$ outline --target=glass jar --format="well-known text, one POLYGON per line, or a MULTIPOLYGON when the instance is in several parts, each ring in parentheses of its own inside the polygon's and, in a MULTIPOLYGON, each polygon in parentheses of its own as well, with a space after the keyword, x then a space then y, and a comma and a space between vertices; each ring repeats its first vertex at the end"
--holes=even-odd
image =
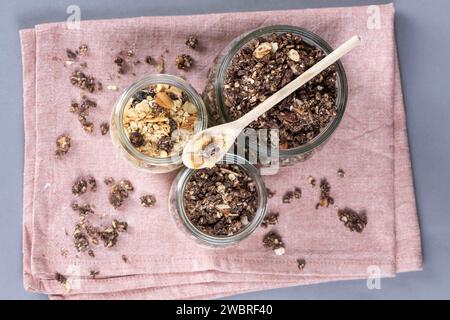
POLYGON ((128 102, 133 96, 137 92, 151 85, 166 84, 177 87, 186 93, 188 100, 193 103, 197 110, 197 120, 194 126, 194 134, 207 128, 207 112, 202 99, 193 87, 184 80, 175 76, 164 74, 153 74, 144 77, 127 88, 117 101, 112 111, 110 127, 111 135, 113 142, 125 158, 138 169, 153 173, 167 173, 179 169, 182 165, 181 154, 160 158, 147 156, 135 148, 131 143, 126 133, 123 125, 124 111, 128 102))
MULTIPOLYGON (((246 33, 234 39, 215 59, 208 74, 208 79, 203 96, 209 115, 210 122, 217 124, 225 123, 230 121, 224 102, 223 89, 226 72, 235 54, 251 41, 257 38, 271 35, 273 33, 291 33, 299 36, 308 44, 320 48, 327 54, 331 53, 333 50, 326 42, 317 35, 300 27, 284 25, 274 25, 257 29, 246 33)), ((279 164, 282 166, 287 166, 310 158, 315 152, 319 150, 335 131, 339 124, 344 114, 347 101, 348 89, 346 75, 342 63, 339 61, 335 63, 336 71, 336 89, 337 95, 336 100, 337 110, 337 114, 319 134, 311 140, 304 144, 291 149, 279 150, 279 164)), ((256 144, 249 144, 249 152, 255 154, 258 152, 256 144)))
POLYGON ((188 235, 192 239, 201 245, 213 247, 224 247, 235 244, 246 238, 256 230, 260 225, 265 216, 267 209, 267 191, 263 180, 256 167, 242 157, 232 154, 226 154, 220 163, 236 164, 252 178, 255 183, 257 195, 257 210, 254 217, 247 226, 242 229, 237 233, 230 236, 212 236, 202 232, 193 225, 187 216, 184 206, 184 193, 185 187, 191 176, 196 170, 186 168, 181 170, 173 182, 169 194, 169 211, 176 225, 188 235))

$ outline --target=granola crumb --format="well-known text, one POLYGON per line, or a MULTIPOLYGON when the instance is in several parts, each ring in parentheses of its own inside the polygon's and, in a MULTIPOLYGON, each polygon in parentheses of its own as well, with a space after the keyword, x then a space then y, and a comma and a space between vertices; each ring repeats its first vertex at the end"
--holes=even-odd
POLYGON ((156 67, 157 72, 160 73, 164 73, 165 69, 165 61, 164 56, 161 55, 158 60, 156 67))
POLYGON ((127 63, 122 57, 118 56, 117 56, 114 61, 114 62, 117 66, 118 67, 117 72, 120 74, 124 74, 128 72, 129 71, 129 67, 127 63))
POLYGON ((70 49, 66 49, 66 53, 68 60, 69 58, 71 62, 72 61, 76 59, 77 58, 77 54, 72 50, 70 49))
POLYGON ((358 213, 354 210, 349 208, 346 208, 338 210, 338 214, 339 220, 343 222, 346 227, 350 229, 351 232, 355 231, 359 233, 361 233, 364 229, 367 224, 367 216, 365 212, 365 211, 358 213))
POLYGON ((134 188, 130 181, 123 179, 125 180, 121 180, 118 182, 113 182, 110 184, 109 199, 110 204, 112 204, 115 209, 119 208, 128 197, 129 196, 129 192, 134 190, 134 188))
POLYGON ((187 70, 191 68, 193 64, 193 60, 191 56, 186 54, 182 54, 178 56, 177 56, 175 60, 175 64, 178 69, 187 70))
POLYGON ((196 49, 198 45, 198 39, 194 36, 192 35, 190 36, 186 39, 185 44, 189 47, 193 49, 196 49))
POLYGON ((118 90, 118 86, 114 85, 108 85, 107 88, 108 90, 113 91, 117 91, 118 90))
POLYGON ((99 271, 95 270, 90 270, 89 272, 89 276, 93 279, 95 279, 100 273, 99 271))
POLYGON ((316 185, 316 179, 314 177, 310 176, 308 178, 308 183, 311 184, 312 187, 315 187, 316 185))
POLYGON ((88 176, 86 177, 87 181, 87 182, 90 188, 90 191, 95 192, 97 191, 97 184, 96 179, 92 176, 88 176))
POLYGON ((79 46, 78 53, 80 56, 84 56, 88 54, 89 49, 87 45, 88 44, 83 44, 79 46))
POLYGON ((88 255, 93 258, 95 258, 95 254, 93 250, 91 249, 88 250, 88 255))
POLYGON ((330 194, 331 187, 327 179, 323 178, 320 183, 320 187, 321 193, 319 202, 316 205, 316 210, 320 207, 329 207, 329 205, 333 205, 334 203, 334 198, 331 197, 330 194))
POLYGON ((76 179, 72 187, 72 193, 76 196, 82 195, 83 194, 87 192, 88 188, 88 184, 85 178, 83 177, 78 177, 80 178, 76 179))
POLYGON ((345 177, 345 173, 343 169, 341 168, 340 167, 337 171, 337 175, 341 178, 344 178, 345 177))
POLYGON ((274 251, 275 255, 282 255, 285 253, 285 249, 284 244, 280 235, 273 231, 271 231, 265 235, 263 239, 263 243, 264 247, 269 248, 274 251))
POLYGON ((55 272, 55 276, 56 282, 57 280, 66 292, 70 292, 71 289, 70 284, 68 281, 67 277, 57 272, 56 274, 55 272))
POLYGON ((301 198, 302 194, 302 192, 301 188, 297 187, 295 187, 293 193, 294 198, 298 199, 301 198))
POLYGON ((106 135, 109 131, 109 123, 105 122, 103 122, 102 124, 101 122, 100 129, 102 135, 106 135))
POLYGON ((78 87, 83 90, 87 90, 88 92, 93 93, 96 89, 96 81, 94 77, 86 75, 86 74, 79 70, 75 70, 72 74, 70 80, 72 85, 78 87))
POLYGON ((114 179, 112 177, 108 177, 104 179, 104 183, 107 185, 112 185, 110 184, 114 183, 114 179))
POLYGON ((63 156, 69 152, 71 145, 71 139, 67 134, 63 134, 59 136, 58 136, 56 140, 56 145, 57 149, 55 153, 55 155, 57 159, 61 159, 63 156))
POLYGON ((266 187, 267 192, 267 196, 269 199, 274 197, 276 193, 277 192, 273 191, 270 189, 266 187))
POLYGON ((306 260, 302 258, 301 259, 297 259, 297 265, 299 270, 303 270, 305 268, 306 264, 306 260))
POLYGON ((154 195, 153 195, 147 194, 149 195, 144 195, 140 197, 140 201, 142 206, 145 207, 150 207, 154 205, 156 203, 156 199, 154 195))
POLYGON ((283 195, 282 199, 282 203, 288 204, 292 202, 291 201, 294 197, 294 192, 292 191, 288 191, 283 195))
POLYGON ((145 61, 146 63, 150 65, 153 64, 153 58, 150 56, 146 56, 145 61))
POLYGON ((278 223, 279 212, 274 212, 272 213, 268 213, 263 220, 261 224, 261 227, 266 228, 270 225, 274 225, 278 223))
POLYGON ((122 255, 121 258, 124 263, 128 263, 128 257, 126 255, 122 255))
POLYGON ((94 214, 94 207, 89 204, 85 204, 80 206, 77 202, 73 201, 71 205, 72 210, 73 210, 78 213, 80 217, 86 217, 87 215, 94 214))

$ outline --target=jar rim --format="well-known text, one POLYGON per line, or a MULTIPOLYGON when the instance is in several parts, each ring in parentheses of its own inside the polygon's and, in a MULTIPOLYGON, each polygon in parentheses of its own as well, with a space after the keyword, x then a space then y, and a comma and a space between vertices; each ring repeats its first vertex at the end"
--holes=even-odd
MULTIPOLYGON (((230 64, 236 53, 252 39, 274 33, 283 33, 288 32, 296 35, 300 35, 304 41, 310 45, 317 47, 323 50, 326 54, 330 54, 333 50, 329 44, 318 35, 306 29, 300 27, 288 25, 270 25, 272 26, 261 27, 248 32, 232 41, 226 49, 227 53, 220 62, 214 87, 215 95, 218 101, 219 110, 223 118, 227 122, 231 121, 224 106, 223 87, 226 72, 230 64)), ((305 144, 289 149, 280 149, 279 152, 280 157, 284 157, 295 156, 307 153, 317 148, 330 138, 340 124, 346 109, 348 94, 348 86, 346 74, 343 65, 339 59, 334 65, 336 66, 336 81, 337 95, 336 104, 338 108, 337 113, 324 129, 323 128, 319 134, 305 144)), ((252 151, 256 151, 257 146, 250 144, 249 147, 252 151)))
MULTIPOLYGON (((202 99, 195 89, 186 81, 176 76, 167 74, 150 74, 144 76, 140 79, 129 86, 121 95, 117 100, 113 108, 111 116, 111 126, 115 121, 117 124, 117 140, 113 136, 113 141, 117 141, 129 155, 141 161, 154 165, 177 164, 182 164, 181 154, 161 158, 148 156, 139 151, 132 145, 127 136, 123 124, 123 116, 125 107, 129 100, 135 93, 149 85, 165 84, 174 86, 184 91, 188 96, 190 101, 196 106, 199 117, 194 130, 194 134, 207 128, 208 121, 206 108, 202 99)), ((116 134, 112 130, 111 135, 116 134)))
POLYGON ((221 237, 209 235, 199 230, 189 219, 184 208, 184 193, 186 184, 192 175, 197 170, 186 168, 179 172, 176 178, 175 196, 177 213, 184 226, 195 238, 208 245, 219 247, 225 247, 236 243, 246 238, 256 230, 261 224, 265 216, 267 209, 267 190, 263 180, 256 167, 243 157, 229 153, 228 152, 219 163, 235 164, 241 167, 253 180, 255 184, 258 196, 257 201, 258 203, 257 210, 254 217, 247 226, 231 236, 221 236, 221 237))

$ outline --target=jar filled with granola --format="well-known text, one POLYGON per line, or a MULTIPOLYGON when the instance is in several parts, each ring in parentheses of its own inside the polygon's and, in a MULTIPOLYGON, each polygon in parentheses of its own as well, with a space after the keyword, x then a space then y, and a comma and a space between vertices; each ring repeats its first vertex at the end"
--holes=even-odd
POLYGON ((114 143, 125 157, 136 167, 152 173, 165 173, 179 169, 182 165, 181 155, 184 145, 191 135, 207 128, 207 114, 203 101, 192 86, 182 79, 170 75, 156 74, 146 76, 132 85, 120 96, 113 109, 111 119, 111 134, 114 143))
POLYGON ((187 168, 179 172, 172 184, 169 195, 169 210, 176 224, 192 239, 202 245, 217 247, 225 247, 237 243, 246 238, 256 230, 263 220, 267 209, 267 191, 263 181, 256 167, 243 158, 233 154, 226 154, 221 162, 217 163, 214 167, 195 170, 187 168))
MULTIPOLYGON (((211 121, 218 124, 236 120, 300 75, 333 50, 325 41, 315 34, 300 27, 276 25, 261 28, 248 32, 233 40, 216 59, 209 72, 207 84, 203 96, 211 121)), ((346 77, 342 64, 338 61, 249 125, 250 129, 277 129, 279 144, 279 160, 282 167, 307 159, 327 141, 335 131, 343 116, 346 107, 348 87, 346 77)), ((247 148, 254 154, 258 154, 257 143, 250 143, 247 148)), ((258 145, 266 142, 259 140, 258 145)))

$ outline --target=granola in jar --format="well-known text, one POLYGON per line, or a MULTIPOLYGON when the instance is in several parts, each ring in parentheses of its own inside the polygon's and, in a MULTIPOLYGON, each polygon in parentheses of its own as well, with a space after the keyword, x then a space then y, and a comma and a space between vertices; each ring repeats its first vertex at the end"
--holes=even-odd
POLYGON ((132 145, 143 154, 152 157, 162 158, 180 154, 187 139, 194 131, 194 125, 198 118, 196 106, 188 100, 184 91, 172 85, 164 84, 151 85, 135 93, 129 100, 124 110, 123 125, 126 133, 132 145))
MULTIPOLYGON (((211 121, 217 124, 226 123, 240 118, 327 55, 333 50, 326 42, 317 35, 300 27, 284 25, 273 25, 252 30, 237 37, 216 57, 208 73, 208 79, 203 95, 211 121)), ((293 93, 249 125, 253 129, 278 129, 279 151, 279 166, 289 166, 308 159, 325 144, 336 130, 345 112, 348 90, 345 72, 341 62, 338 61, 323 72, 293 93)), ((248 148, 252 153, 265 154, 256 144, 249 144, 248 148)), ((258 142, 258 144, 271 144, 271 140, 258 142)))
POLYGON ((113 109, 110 126, 111 135, 113 142, 124 157, 137 168, 152 173, 166 173, 179 169, 182 165, 181 155, 185 144, 192 135, 205 129, 208 124, 207 112, 203 101, 196 91, 187 81, 175 76, 164 74, 151 74, 130 85, 118 99, 113 109))

